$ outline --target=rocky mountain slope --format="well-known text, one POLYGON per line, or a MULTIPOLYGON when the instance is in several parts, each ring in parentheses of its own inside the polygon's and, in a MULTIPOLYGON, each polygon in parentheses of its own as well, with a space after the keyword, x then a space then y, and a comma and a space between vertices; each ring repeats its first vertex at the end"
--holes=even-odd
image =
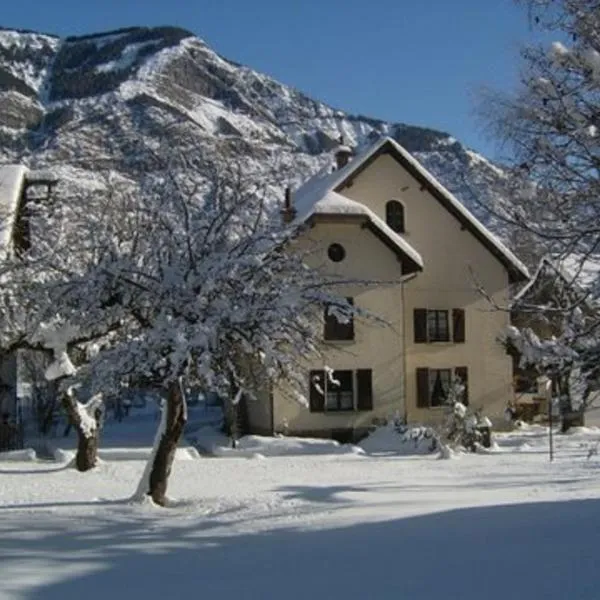
POLYGON ((393 137, 410 151, 486 223, 502 235, 501 227, 483 207, 503 208, 504 202, 493 190, 503 172, 444 132, 349 114, 326 105, 249 68, 222 58, 192 33, 173 27, 155 28, 134 28, 79 37, 63 38, 32 32, 0 30, 0 162, 22 161, 33 168, 56 170, 61 178, 75 185, 94 182, 99 171, 110 168, 126 174, 133 168, 132 144, 141 138, 153 144, 166 143, 169 147, 185 149, 221 138, 230 142, 241 160, 252 162, 258 172, 276 169, 280 186, 273 190, 273 201, 280 200, 286 184, 294 185, 327 164, 341 134, 348 143, 358 147, 384 134, 393 137))

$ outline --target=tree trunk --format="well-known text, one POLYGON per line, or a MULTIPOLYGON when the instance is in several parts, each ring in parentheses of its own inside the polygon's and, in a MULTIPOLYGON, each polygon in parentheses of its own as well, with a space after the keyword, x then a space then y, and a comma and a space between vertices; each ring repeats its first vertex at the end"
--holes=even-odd
POLYGON ((91 434, 85 435, 80 427, 76 427, 78 439, 77 452, 75 460, 75 464, 78 471, 83 472, 90 470, 96 466, 98 457, 99 428, 96 428, 91 434))
POLYGON ((62 399, 63 406, 69 418, 69 422, 76 430, 78 439, 77 450, 75 461, 75 465, 78 471, 83 472, 90 470, 96 466, 98 458, 97 454, 98 450, 99 434, 99 423, 100 411, 96 411, 96 428, 86 431, 82 425, 81 416, 78 411, 75 404, 78 400, 65 394, 62 399))
POLYGON ((561 433, 567 433, 572 427, 583 425, 583 412, 578 410, 574 410, 572 404, 571 392, 569 384, 570 370, 565 373, 561 373, 557 378, 557 383, 559 398, 559 404, 561 420, 561 433))
POLYGON ((160 440, 155 454, 149 479, 149 487, 148 494, 157 505, 165 506, 167 485, 178 444, 182 434, 187 418, 185 401, 179 381, 173 381, 169 386, 166 405, 166 419, 165 430, 160 440))

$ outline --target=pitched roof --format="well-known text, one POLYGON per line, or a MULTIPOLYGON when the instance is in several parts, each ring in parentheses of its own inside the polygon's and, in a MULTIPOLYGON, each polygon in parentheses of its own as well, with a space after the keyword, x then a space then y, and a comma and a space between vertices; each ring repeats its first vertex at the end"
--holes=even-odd
POLYGON ((600 255, 583 256, 575 254, 571 254, 564 257, 545 256, 541 259, 535 272, 527 284, 515 294, 513 301, 517 303, 527 298, 530 293, 535 293, 536 288, 540 285, 544 285, 544 278, 560 278, 566 287, 586 296, 586 303, 591 304, 597 302, 600 295, 599 283, 600 271, 600 255))
POLYGON ((5 165, 0 167, 0 252, 4 252, 9 246, 11 239, 15 220, 21 196, 22 189, 28 170, 24 165, 5 165))
POLYGON ((304 212, 298 211, 297 221, 306 222, 330 217, 351 219, 355 219, 365 224, 376 236, 402 259, 404 274, 423 270, 423 261, 421 256, 410 244, 394 231, 368 207, 333 191, 329 191, 321 198, 310 206, 307 206, 304 212))
POLYGON ((528 268, 453 195, 407 151, 390 137, 384 137, 358 155, 341 169, 334 172, 322 171, 309 180, 295 192, 295 205, 299 213, 307 212, 329 192, 341 192, 346 185, 377 158, 384 154, 389 154, 396 160, 479 240, 505 267, 509 272, 511 281, 522 281, 529 278, 528 268))

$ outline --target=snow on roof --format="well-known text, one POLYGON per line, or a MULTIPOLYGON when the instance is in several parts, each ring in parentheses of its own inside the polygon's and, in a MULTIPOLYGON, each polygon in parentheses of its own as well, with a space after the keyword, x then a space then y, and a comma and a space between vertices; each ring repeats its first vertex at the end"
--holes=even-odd
POLYGON ((564 257, 556 256, 545 256, 541 259, 535 272, 528 283, 515 294, 514 301, 522 300, 538 282, 543 272, 550 268, 567 284, 590 294, 592 300, 600 296, 599 282, 600 274, 600 255, 583 256, 574 253, 564 257))
POLYGON ((319 200, 303 212, 298 212, 297 222, 304 222, 314 215, 354 215, 363 216, 401 252, 407 256, 421 269, 423 268, 423 261, 421 256, 410 244, 394 231, 381 219, 372 211, 364 205, 348 198, 334 191, 329 191, 319 200))
POLYGON ((437 196, 443 200, 447 208, 466 224, 502 261, 507 267, 511 267, 524 278, 529 278, 528 268, 489 230, 448 190, 407 151, 390 137, 384 137, 358 155, 340 170, 330 172, 322 170, 300 187, 295 194, 295 203, 299 213, 306 212, 330 191, 339 192, 348 178, 363 168, 370 159, 376 157, 387 145, 402 162, 414 176, 421 179, 437 196))
POLYGON ((4 251, 8 246, 10 242, 13 229, 14 221, 20 198, 23 183, 28 170, 24 165, 6 165, 0 167, 0 251, 4 251))

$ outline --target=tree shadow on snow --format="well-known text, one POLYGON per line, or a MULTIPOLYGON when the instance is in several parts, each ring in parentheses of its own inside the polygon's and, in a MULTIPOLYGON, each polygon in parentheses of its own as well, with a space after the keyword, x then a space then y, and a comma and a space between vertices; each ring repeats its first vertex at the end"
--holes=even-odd
POLYGON ((275 491, 287 493, 284 497, 285 500, 302 500, 307 502, 324 503, 348 503, 353 502, 349 499, 343 497, 339 494, 370 491, 366 488, 351 486, 299 486, 284 486, 280 487, 275 491))
POLYGON ((597 568, 597 537, 600 526, 600 500, 579 500, 566 502, 524 504, 470 508, 382 522, 323 529, 273 529, 263 533, 237 534, 235 521, 219 532, 214 527, 224 526, 217 519, 179 518, 174 521, 170 515, 136 515, 111 521, 108 514, 88 516, 80 523, 65 519, 40 522, 25 514, 11 518, 11 531, 4 530, 0 536, 0 563, 7 574, 16 563, 15 572, 25 574, 22 586, 15 578, 0 588, 0 597, 34 600, 60 600, 83 597, 89 600, 132 598, 154 599, 200 597, 224 600, 334 598, 355 599, 448 598, 500 600, 542 598, 550 600, 569 598, 597 600, 600 587, 600 574, 597 568), (39 571, 45 569, 52 575, 52 584, 35 586, 35 582, 45 577, 39 571))

